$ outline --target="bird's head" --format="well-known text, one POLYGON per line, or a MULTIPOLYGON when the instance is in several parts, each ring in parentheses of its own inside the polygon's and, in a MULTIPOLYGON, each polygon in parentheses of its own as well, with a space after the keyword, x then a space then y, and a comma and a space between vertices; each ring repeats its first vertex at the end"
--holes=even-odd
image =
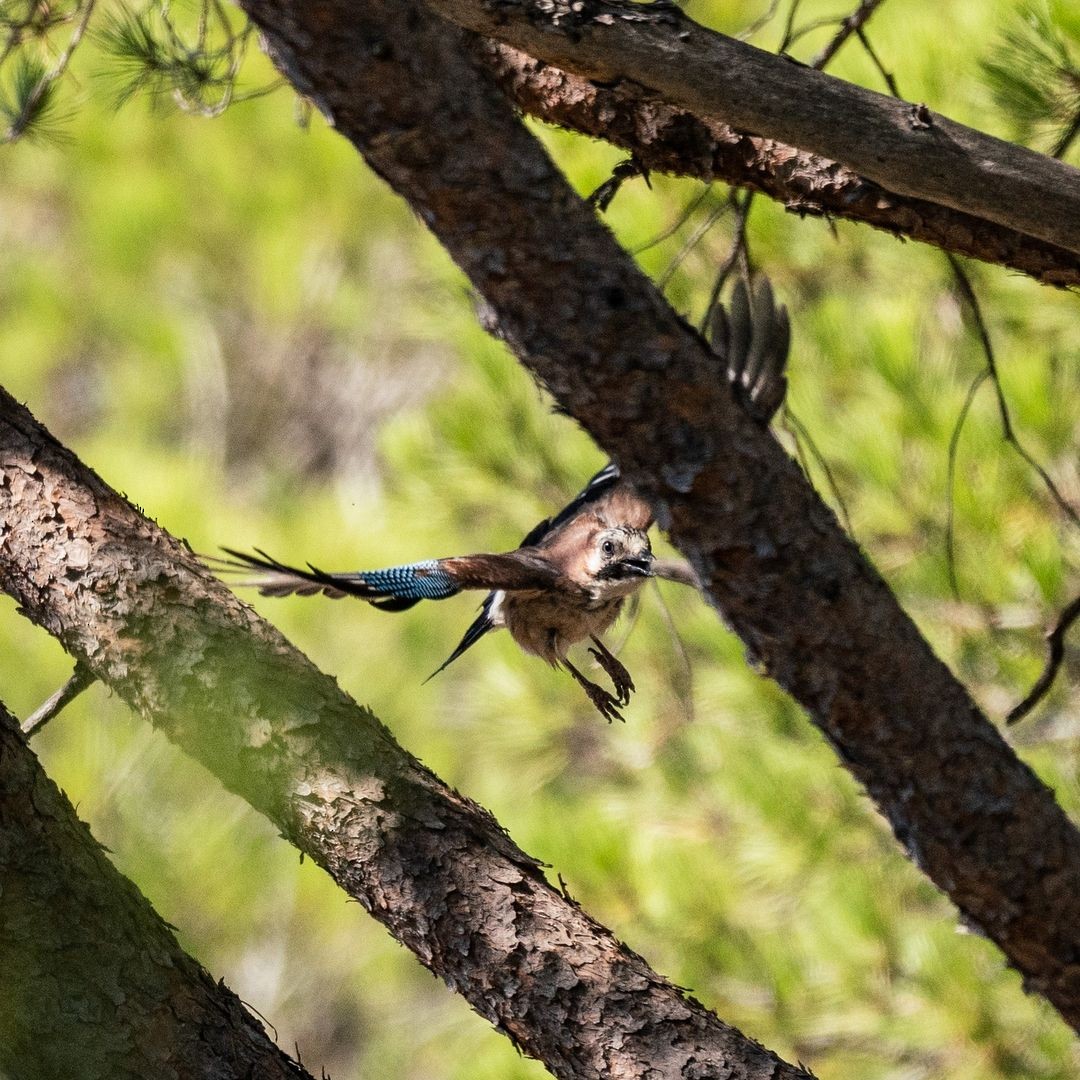
POLYGON ((623 594, 631 592, 652 575, 652 565, 653 557, 648 536, 643 530, 626 525, 600 528, 592 538, 587 568, 595 581, 604 583, 606 593, 623 594))

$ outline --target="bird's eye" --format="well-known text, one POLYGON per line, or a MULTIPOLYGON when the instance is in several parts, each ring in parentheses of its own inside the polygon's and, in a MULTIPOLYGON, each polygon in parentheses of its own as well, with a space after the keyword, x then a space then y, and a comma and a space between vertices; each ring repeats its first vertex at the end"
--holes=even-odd
POLYGON ((603 555, 609 557, 614 554, 615 546, 612 540, 606 540, 602 543, 601 548, 603 555))

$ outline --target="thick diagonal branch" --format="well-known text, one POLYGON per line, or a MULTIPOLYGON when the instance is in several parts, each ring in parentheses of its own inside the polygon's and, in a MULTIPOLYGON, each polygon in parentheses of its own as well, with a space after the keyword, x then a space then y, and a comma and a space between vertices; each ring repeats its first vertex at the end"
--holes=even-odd
POLYGON ((707 346, 672 310, 563 179, 502 97, 465 59, 468 43, 440 22, 390 0, 371 0, 360 8, 343 0, 243 0, 290 80, 314 99, 435 232, 489 305, 499 329, 515 351, 652 500, 659 520, 695 566, 713 601, 768 672, 800 701, 877 803, 913 859, 1072 1024, 1080 1024, 1080 836, 1047 789, 1013 752, 924 640, 889 590, 776 442, 741 411, 715 373, 707 346))
POLYGON ((651 1075, 726 1075, 738 1080, 806 1080, 807 1072, 784 1063, 679 991, 545 880, 536 862, 520 851, 486 812, 444 785, 401 748, 373 715, 357 705, 193 559, 189 552, 127 503, 53 440, 6 392, 0 390, 0 586, 101 680, 258 809, 479 1012, 559 1077, 625 1080, 651 1075))
POLYGON ((135 887, 119 874, 57 786, 46 777, 12 717, 0 703, 0 970, 3 974, 3 1004, 0 1008, 0 1075, 30 1080, 193 1077, 311 1080, 309 1074, 274 1045, 240 1000, 180 948, 173 934, 135 887))
POLYGON ((718 181, 764 193, 799 215, 819 215, 866 224, 894 234, 1024 273, 1047 285, 1080 286, 1080 255, 987 220, 939 204, 893 193, 837 162, 765 137, 744 133, 715 118, 695 115, 630 82, 598 84, 488 39, 475 40, 475 55, 494 73, 500 85, 519 108, 536 118, 605 140, 630 152, 646 170, 718 181))
POLYGON ((928 109, 865 89, 699 26, 668 2, 646 5, 626 0, 428 0, 426 6, 464 27, 524 51, 529 55, 601 84, 636 83, 669 104, 729 123, 738 130, 769 138, 841 163, 892 193, 939 204, 1080 254, 1080 169, 966 127, 928 109))

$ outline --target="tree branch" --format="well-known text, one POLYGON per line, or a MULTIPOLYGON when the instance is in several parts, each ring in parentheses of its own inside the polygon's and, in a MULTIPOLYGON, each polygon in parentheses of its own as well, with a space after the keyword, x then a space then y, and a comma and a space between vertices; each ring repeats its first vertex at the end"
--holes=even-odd
POLYGON ((637 83, 668 103, 839 162, 892 193, 944 205, 1080 254, 1080 171, 1051 158, 968 128, 929 110, 856 86, 699 26, 670 3, 643 5, 627 0, 426 0, 427 7, 462 26, 521 50, 531 56, 602 84, 637 83))
POLYGON ((180 948, 172 932, 133 885, 119 874, 57 786, 47 778, 7 710, 0 704, 0 966, 5 1001, 0 1009, 0 1075, 30 1080, 195 1077, 312 1080, 308 1073, 274 1045, 237 997, 180 948))
POLYGON ((243 0, 289 79, 318 104, 439 237, 489 306, 500 334, 651 500, 660 522, 694 565, 715 604, 769 673, 801 702, 879 806, 913 859, 1022 972, 1029 988, 1044 994, 1073 1025, 1080 1024, 1080 837, 1049 791, 985 720, 778 444, 743 413, 716 375, 707 346, 672 310, 570 188, 494 87, 478 76, 465 59, 465 41, 437 20, 388 0, 371 0, 360 9, 344 0, 243 0))
POLYGON ((741 132, 713 117, 694 115, 625 80, 615 85, 597 84, 491 40, 480 38, 473 41, 474 54, 493 72, 503 90, 520 109, 536 118, 608 141, 630 152, 647 170, 693 177, 709 182, 716 180, 763 193, 799 215, 820 215, 863 223, 897 235, 1028 274, 1043 284, 1080 287, 1080 258, 1072 252, 975 216, 924 200, 896 195, 837 162, 777 141, 741 132))
POLYGON ((646 1075, 725 1075, 737 1080, 807 1080, 808 1072, 784 1063, 666 981, 544 878, 537 862, 521 852, 489 814, 445 785, 397 745, 388 731, 198 564, 187 550, 139 513, 51 438, 26 410, 0 389, 0 585, 103 682, 259 810, 491 1023, 559 1077, 628 1080, 646 1075))

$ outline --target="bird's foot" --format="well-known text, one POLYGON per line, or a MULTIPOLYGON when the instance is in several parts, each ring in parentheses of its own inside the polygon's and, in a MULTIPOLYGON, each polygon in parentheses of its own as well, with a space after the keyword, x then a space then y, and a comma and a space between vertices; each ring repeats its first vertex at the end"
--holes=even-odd
POLYGON ((569 660, 562 658, 562 664, 584 690, 589 699, 601 714, 610 723, 615 720, 625 722, 619 710, 625 703, 597 684, 585 678, 569 660))
POLYGON ((628 670, 603 644, 598 638, 592 637, 596 648, 590 648, 589 651, 609 676, 616 692, 618 704, 624 706, 629 703, 631 693, 635 692, 636 687, 628 670))
POLYGON ((616 698, 609 692, 602 687, 585 679, 581 684, 590 700, 601 714, 610 723, 615 720, 625 722, 624 718, 618 708, 626 703, 616 698))

